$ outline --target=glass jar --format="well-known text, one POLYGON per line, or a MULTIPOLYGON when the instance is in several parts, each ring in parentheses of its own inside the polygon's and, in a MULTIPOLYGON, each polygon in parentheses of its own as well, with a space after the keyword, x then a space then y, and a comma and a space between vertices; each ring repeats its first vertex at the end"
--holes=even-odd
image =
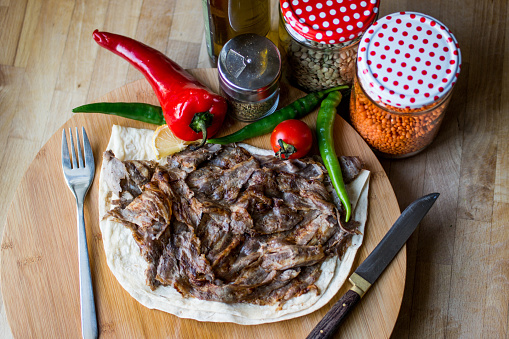
POLYGON ((431 17, 419 13, 401 12, 384 17, 373 24, 363 37, 359 45, 356 69, 350 103, 350 117, 352 125, 378 155, 388 158, 405 158, 421 152, 434 140, 442 121, 461 67, 460 51, 455 38, 443 24, 431 17))
POLYGON ((254 121, 274 112, 278 106, 280 89, 279 82, 281 71, 281 58, 277 47, 267 38, 253 34, 244 34, 234 38, 227 42, 219 54, 218 67, 218 75, 222 95, 226 98, 229 104, 229 114, 241 121, 248 122, 254 121))
POLYGON ((452 91, 438 103, 418 109, 400 108, 384 105, 377 103, 368 96, 355 75, 350 101, 350 117, 352 125, 377 154, 386 158, 400 158, 412 156, 424 150, 433 140, 437 134, 451 97, 452 91))
POLYGON ((350 1, 346 4, 330 1, 315 3, 299 1, 280 0, 279 43, 283 61, 284 75, 293 86, 298 87, 307 92, 312 92, 352 83, 354 72, 356 55, 360 37, 377 17, 379 0, 367 1, 350 1))
POLYGON ((270 30, 270 0, 202 0, 203 11, 205 27, 205 35, 208 54, 214 66, 217 64, 217 58, 225 43, 236 36, 243 34, 250 33, 258 34, 264 36, 268 35, 270 30))

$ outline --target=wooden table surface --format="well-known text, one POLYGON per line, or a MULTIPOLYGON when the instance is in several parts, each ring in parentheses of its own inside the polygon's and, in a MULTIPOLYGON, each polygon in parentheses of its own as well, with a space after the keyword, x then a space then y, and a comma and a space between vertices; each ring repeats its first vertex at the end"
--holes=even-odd
MULTIPOLYGON (((441 192, 440 198, 408 243, 408 263, 405 293, 399 318, 393 333, 394 338, 444 337, 449 338, 507 338, 509 334, 509 133, 509 10, 508 0, 382 0, 380 11, 382 15, 404 10, 421 12, 433 16, 449 27, 458 39, 462 51, 463 67, 457 87, 437 139, 427 150, 409 159, 394 161, 380 160, 390 179, 402 209, 419 196, 432 192, 441 192)), ((97 28, 133 37, 160 50, 185 68, 211 68, 205 47, 201 0, 0 0, 0 233, 3 227, 10 203, 23 174, 41 147, 58 128, 72 116, 71 109, 101 96, 112 90, 142 77, 138 72, 119 57, 99 48, 92 40, 92 31, 97 28)), ((0 338, 12 338, 3 307, 0 306, 0 338)), ((277 39, 277 3, 273 0, 273 39, 277 39)))

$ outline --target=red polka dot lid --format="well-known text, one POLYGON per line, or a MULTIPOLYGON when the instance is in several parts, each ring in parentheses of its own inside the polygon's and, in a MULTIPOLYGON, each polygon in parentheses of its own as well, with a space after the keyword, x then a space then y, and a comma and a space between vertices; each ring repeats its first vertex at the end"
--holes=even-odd
POLYGON ((380 0, 285 0, 280 0, 280 7, 285 20, 293 29, 298 34, 309 40, 328 44, 345 43, 361 36, 376 18, 380 0))
POLYGON ((387 105, 405 108, 420 108, 440 100, 450 91, 456 82, 461 66, 461 58, 459 46, 454 36, 441 22, 429 16, 423 14, 410 12, 400 12, 381 18, 370 27, 363 36, 358 49, 357 75, 366 93, 374 100, 387 105))

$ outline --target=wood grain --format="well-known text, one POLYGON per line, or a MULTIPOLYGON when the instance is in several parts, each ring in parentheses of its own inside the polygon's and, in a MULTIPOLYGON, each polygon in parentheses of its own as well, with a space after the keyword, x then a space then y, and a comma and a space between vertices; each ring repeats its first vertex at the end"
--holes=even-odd
MULTIPOLYGON (((437 139, 426 151, 412 158, 392 161, 380 159, 393 187, 401 209, 414 199, 426 193, 438 191, 442 194, 434 208, 437 212, 427 217, 408 242, 407 278, 402 308, 393 334, 393 338, 453 337, 460 333, 468 339, 480 333, 487 338, 503 338, 509 336, 509 278, 507 244, 509 217, 509 144, 506 139, 509 134, 509 7, 506 0, 381 0, 380 16, 401 10, 418 11, 434 16, 448 26, 458 39, 462 52, 463 66, 455 92, 437 139), (473 267, 483 268, 489 280, 480 292, 477 278, 472 274, 460 276, 467 259, 473 267), (466 295, 483 294, 486 305, 481 306, 466 302, 466 295), (489 249, 489 257, 463 257, 469 253, 478 254, 487 245, 489 249), (467 322, 469 312, 477 312, 483 321, 467 322), (489 239, 469 237, 478 232, 489 235, 489 239), (461 331, 457 332, 455 323, 461 325, 461 331), (461 287, 466 293, 455 293, 461 287)), ((140 39, 172 56, 176 62, 191 68, 207 68, 212 66, 207 56, 203 31, 201 0, 0 0, 0 169, 0 231, 3 230, 6 215, 23 174, 46 141, 72 116, 71 109, 96 99, 115 89, 142 77, 120 57, 110 57, 92 41, 91 34, 95 28, 108 30, 140 39)), ((12 338, 3 307, 0 305, 0 338, 12 338)), ((272 0, 272 26, 270 37, 277 42, 278 0, 272 0)), ((370 320, 366 319, 360 319, 365 329, 370 320)))
MULTIPOLYGON (((177 2, 172 0, 163 1, 157 0, 145 0, 143 3, 137 25, 135 39, 144 43, 160 51, 166 51, 169 43, 168 36, 168 27, 172 27, 174 20, 175 6, 177 2), (154 21, 159 24, 154 25, 154 21)), ((143 78, 142 74, 132 66, 129 66, 128 74, 126 80, 127 83, 143 78)), ((196 66, 186 67, 189 68, 196 68, 196 66)), ((193 60, 196 58, 191 58, 189 59, 193 60)))
MULTIPOLYGON (((8 214, 2 245, 2 288, 7 316, 15 337, 74 337, 80 334, 78 274, 77 250, 74 201, 60 174, 61 161, 60 157, 61 129, 59 129, 41 149, 21 181, 8 214)), ((63 127, 85 126, 96 159, 96 177, 85 203, 85 218, 100 335, 107 337, 166 337, 179 330, 182 337, 198 338, 235 338, 272 336, 297 338, 306 336, 337 299, 351 286, 347 283, 329 305, 308 316, 278 323, 256 326, 242 326, 231 324, 201 323, 145 308, 128 295, 117 282, 109 270, 102 245, 97 202, 99 173, 101 155, 108 143, 112 124, 155 129, 154 126, 111 116, 95 114, 76 114, 63 127)), ((364 241, 356 260, 356 266, 377 245, 399 215, 399 208, 389 181, 377 159, 358 135, 344 120, 338 117, 335 126, 336 148, 339 153, 347 155, 359 155, 373 174, 370 184, 369 215, 364 241)), ((397 318, 403 294, 406 265, 406 252, 404 248, 356 310, 355 309, 340 330, 341 336, 349 338, 389 337, 397 318), (362 327, 364 313, 372 317, 366 330, 362 327), (382 309, 384 318, 373 317, 373 310, 382 309)), ((100 101, 135 101, 158 103, 146 80, 140 80, 114 91, 101 98, 100 101)), ((213 90, 218 90, 217 69, 199 69, 190 71, 213 90)), ((285 102, 293 101, 304 94, 292 87, 282 91, 285 102)), ((251 145, 270 148, 269 135, 247 140, 251 145)), ((221 134, 237 130, 242 124, 229 118, 221 134)), ((315 125, 317 110, 303 119, 311 126, 315 125)))
POLYGON ((11 3, 0 3, 0 18, 2 18, 2 29, 0 32, 0 41, 2 41, 2 48, 0 51, 0 65, 13 65, 16 55, 16 49, 21 33, 27 0, 21 0, 11 3))

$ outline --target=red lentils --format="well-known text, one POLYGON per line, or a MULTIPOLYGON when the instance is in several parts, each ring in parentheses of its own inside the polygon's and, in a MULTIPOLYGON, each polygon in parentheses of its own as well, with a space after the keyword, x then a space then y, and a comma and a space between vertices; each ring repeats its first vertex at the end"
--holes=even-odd
POLYGON ((366 94, 355 76, 350 105, 350 116, 352 125, 371 147, 385 157, 393 158, 411 156, 421 151, 432 142, 438 131, 444 115, 445 110, 450 100, 451 95, 446 96, 441 102, 418 109, 405 109, 388 106, 383 107, 371 100, 366 94))
POLYGON ((382 18, 373 24, 362 37, 357 56, 357 69, 355 73, 350 105, 350 114, 352 125, 375 151, 384 157, 399 158, 411 156, 421 151, 432 142, 438 131, 451 96, 452 90, 457 81, 461 65, 460 51, 456 40, 450 31, 437 20, 424 14, 409 12, 399 12, 382 18))

